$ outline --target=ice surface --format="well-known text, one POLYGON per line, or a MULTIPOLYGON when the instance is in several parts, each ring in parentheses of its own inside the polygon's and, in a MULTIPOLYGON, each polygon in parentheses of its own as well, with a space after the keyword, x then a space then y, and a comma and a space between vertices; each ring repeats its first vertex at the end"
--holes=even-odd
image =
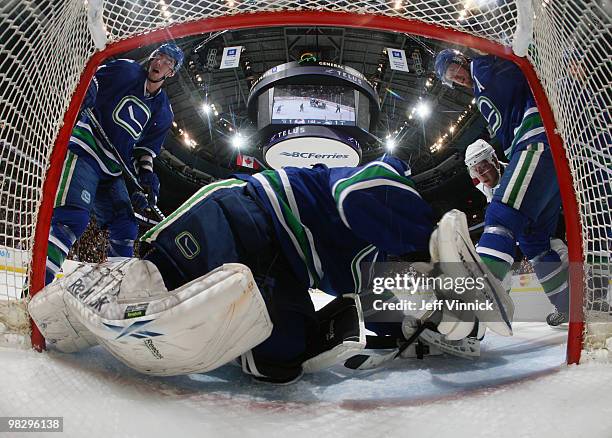
POLYGON ((227 366, 208 374, 165 378, 144 376, 127 368, 100 347, 70 355, 51 350, 42 354, 30 351, 0 350, 0 360, 3 370, 0 374, 0 416, 63 416, 65 437, 133 437, 181 436, 215 437, 219 436, 264 437, 350 436, 355 437, 396 436, 433 437, 612 437, 612 365, 593 364, 568 367, 564 365, 565 331, 552 329, 541 323, 517 323, 512 339, 487 334, 480 360, 472 361, 443 356, 417 359, 398 360, 381 370, 356 372, 337 367, 329 371, 308 375, 294 385, 276 386, 253 382, 236 367, 227 366))
MULTIPOLYGON (((444 356, 397 360, 376 371, 352 371, 339 366, 324 372, 307 375, 294 385, 278 386, 254 382, 237 367, 226 366, 208 374, 164 378, 145 376, 129 369, 99 346, 74 355, 63 354, 51 349, 45 353, 0 349, 0 416, 64 416, 64 433, 49 436, 88 438, 105 437, 326 437, 344 436, 372 438, 386 436, 451 438, 474 437, 516 438, 529 437, 567 437, 612 438, 612 365, 592 364, 568 367, 564 365, 566 330, 549 328, 545 323, 521 322, 514 324, 514 337, 504 338, 488 333, 482 345, 481 359, 474 361, 444 356)), ((319 308, 329 298, 321 294, 312 294, 319 308)), ((42 435, 23 433, 26 438, 42 435)))

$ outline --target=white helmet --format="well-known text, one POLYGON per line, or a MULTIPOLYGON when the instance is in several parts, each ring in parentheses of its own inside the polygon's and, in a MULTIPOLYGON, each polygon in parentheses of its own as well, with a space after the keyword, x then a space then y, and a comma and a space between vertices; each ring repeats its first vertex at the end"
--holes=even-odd
POLYGON ((481 139, 480 138, 466 148, 465 159, 465 163, 469 171, 472 178, 477 178, 478 174, 472 169, 479 163, 483 161, 487 161, 493 165, 499 173, 499 163, 495 152, 492 146, 487 142, 481 139))

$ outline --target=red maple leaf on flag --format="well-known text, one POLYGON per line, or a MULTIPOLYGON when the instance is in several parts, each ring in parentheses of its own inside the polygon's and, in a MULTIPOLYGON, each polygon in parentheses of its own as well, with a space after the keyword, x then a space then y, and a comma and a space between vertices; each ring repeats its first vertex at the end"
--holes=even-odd
POLYGON ((237 157, 236 164, 239 166, 253 169, 257 169, 259 168, 259 164, 258 163, 253 157, 249 156, 242 155, 238 155, 237 157))

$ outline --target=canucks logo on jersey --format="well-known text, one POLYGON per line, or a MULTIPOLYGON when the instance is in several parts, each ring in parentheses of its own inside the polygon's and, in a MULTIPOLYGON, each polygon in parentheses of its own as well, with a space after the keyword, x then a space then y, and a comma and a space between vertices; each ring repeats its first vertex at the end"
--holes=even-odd
POLYGON ((471 71, 474 82, 474 92, 479 110, 487 122, 491 137, 495 137, 501 144, 508 159, 517 151, 525 149, 529 144, 536 143, 548 144, 543 124, 534 99, 526 79, 520 70, 514 63, 492 56, 480 56, 473 59, 471 65, 471 71))
MULTIPOLYGON (((131 60, 119 59, 100 66, 87 94, 95 96, 92 110, 110 140, 126 163, 132 162, 134 151, 139 149, 154 158, 159 152, 172 123, 173 115, 167 96, 162 88, 152 95, 146 92, 147 72, 137 63, 131 60)), ((88 155, 95 159, 103 173, 116 176, 121 174, 121 169, 113 151, 107 149, 96 139, 96 135, 89 125, 88 119, 84 116, 74 128, 70 141, 70 149, 77 155, 88 155)))
POLYGON ((151 116, 151 110, 141 101, 135 96, 130 95, 123 98, 116 107, 111 116, 117 125, 122 127, 131 135, 134 140, 138 140, 151 116))

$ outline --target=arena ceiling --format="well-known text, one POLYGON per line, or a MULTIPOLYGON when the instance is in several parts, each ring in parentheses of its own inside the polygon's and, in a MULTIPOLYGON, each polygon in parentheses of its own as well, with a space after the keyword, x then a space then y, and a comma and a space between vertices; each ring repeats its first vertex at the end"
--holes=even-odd
MULTIPOLYGON (((165 145, 166 153, 188 171, 195 169, 199 177, 222 178, 238 170, 235 164, 238 151, 232 145, 232 138, 237 131, 248 138, 256 131, 255 123, 248 118, 246 105, 251 85, 262 73, 277 65, 296 60, 305 52, 314 53, 319 60, 347 65, 361 72, 376 85, 382 108, 380 120, 372 134, 379 139, 363 145, 363 162, 367 162, 385 153, 386 137, 391 136, 396 142, 394 154, 410 162, 415 174, 432 168, 457 152, 461 153, 470 142, 480 137, 487 137, 484 121, 474 106, 471 94, 462 88, 449 89, 439 82, 433 72, 435 54, 449 44, 417 36, 358 28, 314 27, 273 27, 209 33, 174 41, 185 51, 186 61, 179 74, 168 80, 166 87, 174 111, 176 124, 165 145), (219 69, 223 48, 228 46, 243 46, 240 67, 233 69, 219 69), (410 72, 391 70, 385 50, 389 47, 405 50, 410 72), (421 101, 430 107, 430 115, 421 119, 414 110, 421 101), (214 104, 216 112, 205 113, 203 103, 214 104)), ((144 47, 125 53, 122 57, 145 61, 153 47, 144 47)), ((243 154, 261 157, 261 151, 248 141, 240 150, 243 154)))

